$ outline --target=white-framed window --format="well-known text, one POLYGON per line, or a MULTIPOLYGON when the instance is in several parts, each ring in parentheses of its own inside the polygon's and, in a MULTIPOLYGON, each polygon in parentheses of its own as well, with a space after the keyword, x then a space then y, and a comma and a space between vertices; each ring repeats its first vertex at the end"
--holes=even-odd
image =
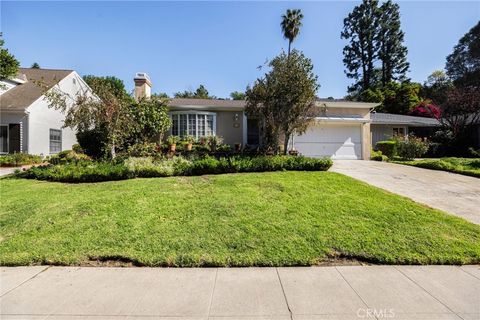
POLYGON ((0 154, 4 154, 8 153, 9 149, 8 140, 8 125, 0 125, 0 154))
POLYGON ((197 138, 204 136, 210 136, 216 134, 216 113, 210 112, 181 111, 180 111, 175 112, 171 112, 170 114, 172 121, 171 135, 178 136, 182 137, 188 134, 197 138))
POLYGON ((50 154, 54 154, 59 152, 62 151, 62 131, 58 129, 50 129, 50 154))
POLYGON ((393 130, 393 136, 402 137, 406 136, 405 135, 405 128, 403 127, 394 127, 393 130))

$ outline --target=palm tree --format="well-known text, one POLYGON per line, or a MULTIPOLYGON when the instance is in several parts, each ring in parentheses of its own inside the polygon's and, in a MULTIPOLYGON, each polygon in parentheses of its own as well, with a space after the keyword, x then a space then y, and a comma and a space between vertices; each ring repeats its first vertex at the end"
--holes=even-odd
POLYGON ((289 42, 288 47, 288 55, 290 55, 291 48, 291 44, 299 34, 300 28, 302 25, 303 14, 302 14, 300 9, 287 9, 286 14, 282 15, 282 20, 281 25, 283 33, 285 39, 288 39, 289 42))

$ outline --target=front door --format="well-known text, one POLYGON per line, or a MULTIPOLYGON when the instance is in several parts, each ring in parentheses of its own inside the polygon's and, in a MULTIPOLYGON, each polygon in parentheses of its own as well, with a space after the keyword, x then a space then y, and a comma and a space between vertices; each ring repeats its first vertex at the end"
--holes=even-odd
POLYGON ((9 153, 17 153, 21 152, 20 145, 20 124, 9 124, 9 130, 8 134, 9 140, 9 153))

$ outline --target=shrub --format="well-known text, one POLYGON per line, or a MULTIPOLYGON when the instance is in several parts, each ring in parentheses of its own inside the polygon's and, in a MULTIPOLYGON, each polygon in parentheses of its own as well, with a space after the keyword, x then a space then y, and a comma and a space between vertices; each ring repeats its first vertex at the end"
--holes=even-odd
POLYGON ((77 153, 83 154, 84 152, 83 148, 79 145, 81 144, 75 144, 73 145, 72 146, 72 150, 77 153))
POLYGON ((91 159, 90 157, 86 155, 81 153, 77 153, 72 150, 65 150, 51 156, 48 160, 49 163, 54 165, 72 163, 84 162, 86 161, 90 163, 91 159))
POLYGON ((17 166, 33 164, 37 164, 42 162, 42 157, 36 155, 32 155, 24 153, 12 153, 14 154, 9 154, 0 156, 0 166, 4 167, 13 166, 17 166))
POLYGON ((388 161, 388 157, 385 155, 383 155, 381 151, 376 151, 372 150, 371 153, 371 160, 378 161, 388 161))
POLYGON ((230 145, 228 144, 222 144, 218 146, 216 150, 217 152, 226 153, 231 152, 231 148, 232 149, 230 145))
POLYGON ((137 177, 161 177, 187 175, 196 175, 246 172, 257 172, 287 170, 322 171, 328 170, 332 164, 332 159, 317 159, 300 156, 294 157, 290 156, 224 157, 218 159, 210 156, 199 159, 189 160, 182 157, 164 158, 144 157, 136 158, 132 157, 127 159, 122 163, 92 163, 80 162, 61 165, 33 168, 16 174, 18 177, 65 182, 91 182, 127 179, 137 177))
POLYGON ((389 158, 394 158, 397 154, 397 141, 393 140, 388 140, 384 141, 379 141, 376 143, 376 147, 381 153, 389 158))
POLYGON ((139 143, 129 146, 127 150, 127 155, 131 157, 145 157, 154 156, 157 154, 158 146, 154 143, 149 143, 145 142, 143 143, 139 143))
POLYGON ((164 177, 178 175, 183 175, 190 170, 191 162, 183 158, 179 157, 174 157, 170 159, 155 159, 151 157, 137 158, 132 157, 125 160, 124 164, 128 170, 138 177, 164 177))
POLYGON ((398 154, 402 159, 411 160, 420 157, 425 154, 428 150, 428 144, 420 138, 415 137, 411 136, 407 140, 399 141, 398 146, 398 154))
POLYGON ((83 182, 94 182, 120 180, 128 179, 134 177, 133 175, 124 165, 99 162, 97 163, 71 163, 63 165, 33 167, 25 171, 17 173, 17 176, 29 179, 46 180, 60 182, 78 183, 83 182))

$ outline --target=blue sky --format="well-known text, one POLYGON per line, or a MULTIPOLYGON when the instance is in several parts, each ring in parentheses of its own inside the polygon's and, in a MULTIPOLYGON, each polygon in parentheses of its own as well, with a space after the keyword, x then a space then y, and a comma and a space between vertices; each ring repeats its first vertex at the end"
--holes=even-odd
MULTIPOLYGON (((113 75, 122 79, 130 91, 134 85, 132 79, 135 72, 147 72, 153 81, 153 92, 172 92, 195 89, 199 84, 204 84, 212 95, 227 97, 232 90, 242 91, 263 73, 256 68, 288 46, 280 31, 280 17, 287 8, 301 8, 305 16, 300 34, 293 46, 303 51, 312 59, 321 85, 318 96, 325 97, 332 96, 338 98, 343 97, 350 82, 344 74, 342 51, 345 41, 340 39, 343 19, 358 2, 349 1, 323 2, 229 2, 225 1, 209 2, 133 2, 119 1, 99 2, 89 1, 81 2, 65 1, 47 2, 1 1, 1 28, 8 49, 27 67, 36 61, 44 68, 74 69, 82 75, 113 75)), ((408 59, 411 64, 410 77, 415 81, 423 82, 431 72, 444 67, 445 59, 459 39, 480 19, 480 2, 438 1, 400 1, 401 20, 409 53, 408 59)))

